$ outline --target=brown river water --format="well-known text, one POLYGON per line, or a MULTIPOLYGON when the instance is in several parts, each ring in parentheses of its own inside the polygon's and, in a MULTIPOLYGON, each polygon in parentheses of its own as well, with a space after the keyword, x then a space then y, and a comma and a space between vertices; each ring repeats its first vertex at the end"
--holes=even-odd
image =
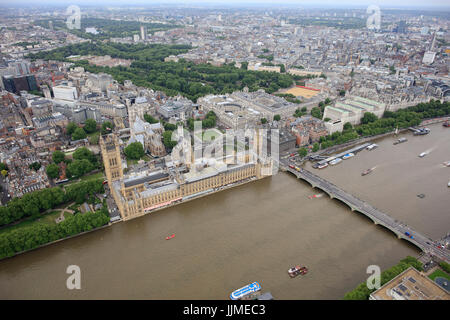
MULTIPOLYGON (((8 259, 0 261, 0 299, 228 299, 232 291, 256 280, 262 285, 262 292, 270 291, 275 299, 341 299, 345 293, 367 278, 366 269, 368 265, 378 265, 384 270, 408 255, 418 256, 420 251, 408 242, 398 239, 390 232, 374 224, 361 214, 353 212, 345 205, 324 195, 311 199, 307 197, 322 193, 287 173, 280 173, 275 176, 227 190, 138 218, 8 259), (81 270, 81 290, 68 290, 66 286, 66 267, 77 264, 81 270), (295 264, 307 265, 310 271, 307 275, 291 279, 286 271, 295 264), (171 233, 177 234, 174 239, 168 241, 164 238, 171 233)), ((316 173, 430 237, 436 240, 450 231, 450 169, 443 167, 442 162, 450 160, 450 129, 439 124, 429 126, 432 132, 425 136, 413 136, 410 132, 400 135, 408 138, 408 142, 393 146, 394 136, 375 141, 380 147, 372 151, 363 150, 354 157, 322 170, 310 169, 316 173), (375 167, 371 174, 362 177, 360 172, 375 167), (425 151, 431 151, 425 158, 419 158, 418 154, 425 151), (416 196, 421 193, 427 195, 422 200, 416 196)))

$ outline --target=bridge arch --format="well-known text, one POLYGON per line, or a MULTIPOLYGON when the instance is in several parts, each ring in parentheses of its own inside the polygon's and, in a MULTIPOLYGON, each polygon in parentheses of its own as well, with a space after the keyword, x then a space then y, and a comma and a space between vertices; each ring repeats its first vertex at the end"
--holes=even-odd
POLYGON ((295 173, 289 170, 286 170, 286 172, 296 177, 297 178, 299 178, 295 173))
MULTIPOLYGON (((375 221, 369 216, 357 209, 353 210, 353 213, 355 213, 360 216, 364 218, 372 223, 377 224, 377 222, 375 221)), ((347 205, 348 207, 348 204, 347 205)))
POLYGON ((394 234, 396 238, 400 238, 401 240, 402 236, 400 233, 396 232, 393 230, 392 230, 388 227, 381 223, 377 223, 377 227, 381 228, 387 231, 392 234, 394 234))
POLYGON ((415 241, 413 241, 409 238, 405 236, 401 235, 399 240, 404 241, 402 242, 407 242, 407 245, 412 246, 416 248, 420 251, 424 251, 424 249, 418 245, 415 241))
POLYGON ((303 181, 307 182, 312 188, 313 188, 317 187, 307 179, 300 175, 297 177, 303 181))
POLYGON ((320 188, 322 187, 315 186, 311 186, 314 188, 326 194, 332 199, 334 198, 327 190, 320 188))

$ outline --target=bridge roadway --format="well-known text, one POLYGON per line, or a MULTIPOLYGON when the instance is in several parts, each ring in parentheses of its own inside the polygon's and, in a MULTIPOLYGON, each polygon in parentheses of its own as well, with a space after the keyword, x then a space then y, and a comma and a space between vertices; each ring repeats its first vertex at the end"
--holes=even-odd
POLYGON ((439 249, 433 240, 420 233, 408 226, 396 220, 378 209, 350 194, 326 180, 314 174, 307 170, 303 169, 300 172, 287 166, 287 161, 283 161, 280 164, 280 168, 284 171, 294 174, 297 178, 302 179, 311 184, 313 188, 317 188, 322 190, 329 195, 332 199, 335 198, 348 205, 352 211, 357 211, 363 214, 372 220, 376 224, 383 226, 393 232, 400 239, 404 239, 414 244, 424 252, 446 262, 450 262, 450 254, 449 250, 443 248, 439 249), (414 238, 414 240, 404 234, 408 231, 414 238))

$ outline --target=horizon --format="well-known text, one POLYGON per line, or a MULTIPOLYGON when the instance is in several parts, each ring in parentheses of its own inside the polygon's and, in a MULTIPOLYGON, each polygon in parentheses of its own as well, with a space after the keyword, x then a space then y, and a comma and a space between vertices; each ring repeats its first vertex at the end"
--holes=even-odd
POLYGON ((385 9, 408 9, 412 10, 429 9, 446 9, 450 10, 450 5, 448 1, 438 0, 429 0, 425 6, 421 0, 402 1, 396 0, 391 1, 387 0, 369 1, 371 0, 357 1, 353 1, 349 0, 337 3, 332 0, 303 1, 301 0, 283 0, 279 2, 271 0, 247 0, 243 1, 235 0, 197 0, 191 1, 169 0, 133 0, 129 1, 117 0, 100 0, 93 4, 92 1, 84 0, 61 1, 55 0, 48 0, 37 3, 29 0, 17 0, 12 3, 10 1, 0 0, 0 6, 7 7, 21 7, 25 5, 35 7, 64 7, 70 5, 77 5, 87 7, 101 7, 116 6, 123 7, 146 6, 156 5, 160 7, 169 6, 183 6, 226 7, 241 7, 241 8, 258 6, 266 8, 269 7, 293 7, 315 9, 363 9, 370 5, 377 5, 385 9))

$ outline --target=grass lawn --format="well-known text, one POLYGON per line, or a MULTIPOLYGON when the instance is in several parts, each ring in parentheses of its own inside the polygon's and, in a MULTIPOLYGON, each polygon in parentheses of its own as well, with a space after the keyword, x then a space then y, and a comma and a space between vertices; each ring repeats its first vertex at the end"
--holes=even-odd
MULTIPOLYGON (((30 218, 15 225, 0 229, 0 234, 4 232, 8 232, 11 230, 18 229, 29 226, 33 224, 48 224, 46 225, 56 224, 55 219, 60 216, 61 211, 57 210, 56 211, 52 211, 41 216, 37 219, 34 219, 34 220, 30 218)), ((64 215, 65 217, 66 218, 72 215, 71 214, 66 212, 64 215)))
POLYGON ((95 179, 104 178, 104 176, 103 172, 99 172, 97 173, 96 173, 88 175, 83 176, 79 179, 82 181, 85 181, 95 179))
MULTIPOLYGON (((129 168, 132 164, 133 165, 137 164, 139 160, 133 159, 127 159, 127 165, 129 168)), ((148 155, 144 155, 140 160, 144 160, 146 162, 151 161, 151 159, 148 155)))
POLYGON ((132 164, 133 165, 137 164, 139 160, 131 159, 127 159, 127 165, 129 168, 132 164))
POLYGON ((100 135, 100 131, 94 131, 96 132, 88 133, 87 132, 87 137, 90 137, 96 135, 100 135))
POLYGON ((65 187, 70 185, 76 183, 83 181, 87 181, 89 180, 102 178, 106 179, 103 173, 104 172, 98 172, 96 173, 90 174, 83 176, 80 178, 79 179, 75 178, 72 177, 69 181, 62 184, 65 187))
POLYGON ((447 273, 439 269, 438 269, 432 273, 428 276, 430 279, 434 281, 435 278, 438 277, 442 277, 447 279, 450 280, 450 275, 447 273))
POLYGON ((214 128, 210 128, 202 132, 198 132, 196 133, 196 137, 200 139, 203 137, 203 140, 206 141, 211 141, 213 136, 216 139, 222 136, 223 134, 218 130, 214 128))

